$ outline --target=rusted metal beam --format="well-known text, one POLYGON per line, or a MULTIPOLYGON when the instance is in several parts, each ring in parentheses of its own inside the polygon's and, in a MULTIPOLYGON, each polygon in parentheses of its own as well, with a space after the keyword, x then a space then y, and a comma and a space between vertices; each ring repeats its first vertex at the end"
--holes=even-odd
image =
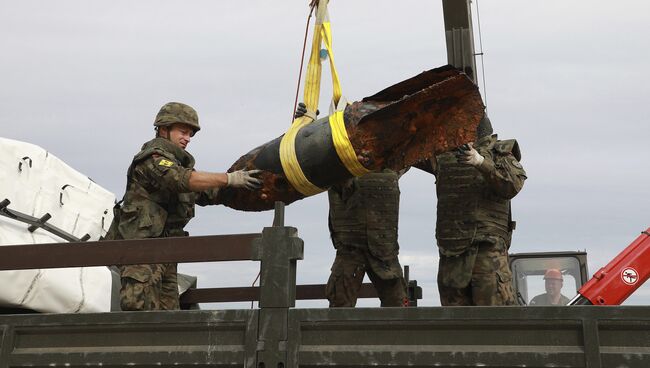
MULTIPOLYGON (((373 171, 387 168, 397 170, 414 165, 433 156, 475 140, 477 126, 484 114, 484 106, 476 85, 464 74, 450 65, 425 72, 390 87, 374 95, 348 105, 344 111, 345 129, 360 164, 367 169, 373 171)), ((306 197, 293 187, 284 173, 279 154, 281 136, 254 149, 243 156, 232 165, 229 171, 244 169, 261 169, 262 189, 254 191, 234 188, 225 188, 219 191, 217 202, 238 210, 259 211, 272 209, 275 201, 281 201, 287 204, 306 197)), ((323 117, 302 128, 295 139, 295 149, 298 163, 307 179, 316 186, 325 189, 352 176, 339 158, 332 139, 332 132, 328 117, 323 117)))
POLYGON ((123 240, 117 240, 97 242, 84 242, 4 246, 0 248, 0 270, 34 269, 118 265, 133 264, 232 261, 250 260, 252 241, 262 235, 258 233, 243 234, 166 238, 123 240))
MULTIPOLYGON (((230 288, 212 288, 190 289, 183 293, 180 299, 181 304, 213 303, 214 302, 236 302, 259 301, 260 294, 259 287, 234 287, 230 288)), ((296 300, 319 300, 326 299, 325 290, 326 284, 311 284, 307 285, 296 285, 296 300)), ((371 283, 363 283, 358 295, 359 298, 377 298, 377 291, 371 283)))

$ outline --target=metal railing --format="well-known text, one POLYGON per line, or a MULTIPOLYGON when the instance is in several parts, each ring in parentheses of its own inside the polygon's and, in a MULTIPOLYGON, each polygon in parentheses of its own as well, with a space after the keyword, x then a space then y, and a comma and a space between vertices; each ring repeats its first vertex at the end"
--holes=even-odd
MULTIPOLYGON (((164 263, 214 262, 255 260, 260 261, 262 272, 267 264, 276 272, 285 272, 293 275, 286 288, 292 288, 290 294, 293 299, 288 305, 295 306, 295 299, 304 300, 325 299, 325 284, 295 285, 296 260, 303 258, 302 240, 297 237, 297 229, 284 226, 284 203, 276 203, 273 225, 260 233, 124 240, 96 241, 83 241, 43 221, 9 209, 9 201, 0 201, 0 214, 27 223, 32 227, 37 225, 67 240, 75 240, 67 243, 13 245, 0 247, 0 271, 7 270, 34 269, 164 263), (279 248, 297 247, 293 253, 280 252, 279 248), (260 248, 260 244, 271 241, 271 245, 265 249, 260 248)), ((262 290, 258 287, 227 287, 223 288, 202 288, 190 289, 181 296, 181 305, 186 306, 199 303, 260 301, 262 290)), ((363 283, 359 293, 359 298, 376 298, 377 294, 373 284, 363 283)), ((411 305, 417 305, 417 299, 421 297, 421 290, 415 281, 410 281, 411 305)), ((273 275, 266 276, 262 273, 259 285, 278 285, 273 275)))

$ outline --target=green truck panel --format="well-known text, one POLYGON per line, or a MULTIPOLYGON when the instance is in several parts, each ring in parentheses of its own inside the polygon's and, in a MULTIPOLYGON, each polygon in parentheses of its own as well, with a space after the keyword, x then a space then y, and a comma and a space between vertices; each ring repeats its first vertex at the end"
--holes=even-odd
POLYGON ((155 312, 128 312, 64 315, 58 314, 0 315, 1 339, 0 367, 61 367, 116 366, 151 367, 198 366, 225 367, 384 367, 406 366, 429 367, 611 367, 646 368, 650 365, 650 306, 604 307, 583 306, 579 307, 505 307, 306 309, 281 308, 246 310, 155 312), (263 323, 261 316, 265 311, 277 315, 263 323))

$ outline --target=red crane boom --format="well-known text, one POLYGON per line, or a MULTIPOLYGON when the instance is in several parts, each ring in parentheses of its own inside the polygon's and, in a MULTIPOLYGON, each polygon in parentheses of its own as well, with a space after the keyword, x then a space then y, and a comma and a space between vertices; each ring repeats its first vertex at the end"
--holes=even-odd
POLYGON ((648 228, 636 239, 607 265, 596 272, 592 278, 578 291, 578 295, 568 305, 619 305, 624 301, 650 277, 650 228, 648 228))

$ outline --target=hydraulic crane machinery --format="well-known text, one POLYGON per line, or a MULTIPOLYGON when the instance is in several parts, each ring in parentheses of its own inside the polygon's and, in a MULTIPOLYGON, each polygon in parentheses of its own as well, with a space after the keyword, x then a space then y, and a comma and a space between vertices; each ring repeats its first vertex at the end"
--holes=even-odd
POLYGON ((650 276, 650 228, 648 228, 608 264, 596 272, 592 278, 579 290, 577 295, 568 305, 619 305, 624 301, 636 290, 645 283, 650 276))

